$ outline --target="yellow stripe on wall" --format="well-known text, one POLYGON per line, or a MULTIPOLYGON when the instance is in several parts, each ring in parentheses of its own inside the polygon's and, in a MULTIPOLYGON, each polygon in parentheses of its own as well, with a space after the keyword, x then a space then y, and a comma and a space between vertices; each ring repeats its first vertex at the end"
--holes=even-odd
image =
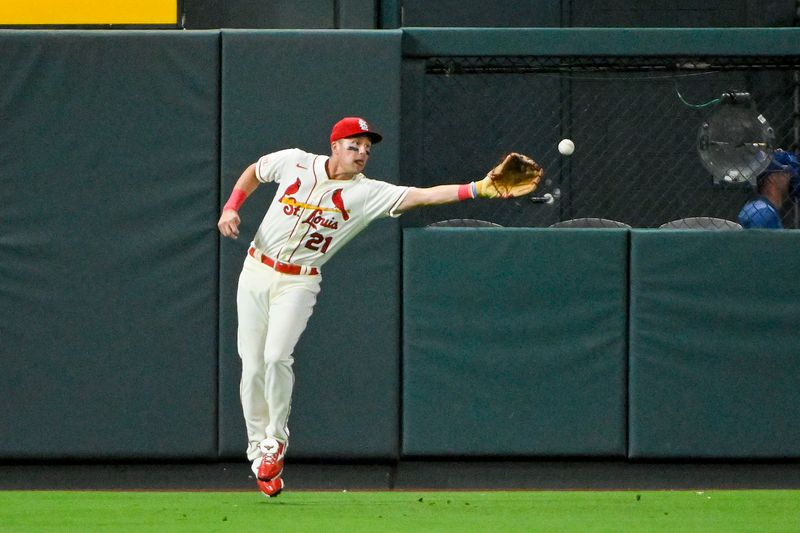
POLYGON ((0 25, 47 25, 120 24, 155 24, 164 25, 177 23, 177 0, 0 0, 0 25))

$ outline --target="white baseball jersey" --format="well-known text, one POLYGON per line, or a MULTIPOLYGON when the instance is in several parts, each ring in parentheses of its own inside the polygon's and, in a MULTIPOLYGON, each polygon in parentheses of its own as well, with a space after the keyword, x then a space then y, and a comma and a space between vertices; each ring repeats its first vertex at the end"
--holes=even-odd
POLYGON ((327 156, 313 154, 297 149, 287 149, 262 156, 256 164, 256 176, 260 182, 278 182, 278 190, 254 238, 253 246, 263 254, 283 262, 312 267, 320 267, 373 220, 387 216, 398 217, 394 211, 408 193, 408 188, 370 179, 359 173, 349 180, 330 180, 326 171, 327 156))

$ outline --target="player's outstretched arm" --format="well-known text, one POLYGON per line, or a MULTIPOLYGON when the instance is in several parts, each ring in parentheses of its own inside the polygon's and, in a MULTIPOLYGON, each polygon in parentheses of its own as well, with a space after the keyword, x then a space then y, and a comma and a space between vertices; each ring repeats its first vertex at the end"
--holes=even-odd
POLYGON ((260 183, 256 176, 255 163, 246 168, 237 181, 229 198, 224 207, 218 223, 218 229, 223 236, 234 239, 238 238, 239 234, 239 226, 241 221, 238 212, 239 208, 260 183))
POLYGON ((459 190, 465 185, 442 185, 426 188, 421 188, 411 187, 403 200, 395 210, 399 213, 420 207, 447 204, 459 201, 463 199, 459 195, 459 190))
POLYGON ((529 194, 538 186, 543 174, 543 169, 532 159, 522 154, 512 152, 506 155, 500 163, 493 168, 489 172, 483 179, 465 184, 442 185, 426 188, 410 188, 404 199, 394 211, 402 212, 419 207, 433 205, 438 205, 477 198, 511 198, 529 194))
POLYGON ((395 211, 403 212, 420 207, 447 204, 480 197, 491 198, 498 196, 494 188, 490 187, 491 178, 487 176, 482 180, 465 184, 452 184, 421 188, 411 187, 403 201, 395 211))

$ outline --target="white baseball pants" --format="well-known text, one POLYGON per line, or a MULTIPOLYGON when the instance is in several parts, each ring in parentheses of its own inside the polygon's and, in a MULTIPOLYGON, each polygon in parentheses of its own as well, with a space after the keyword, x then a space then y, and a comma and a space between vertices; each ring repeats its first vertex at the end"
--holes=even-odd
POLYGON ((248 438, 247 459, 253 460, 261 456, 256 444, 269 436, 283 442, 289 439, 288 423, 294 382, 293 363, 293 351, 312 314, 320 288, 321 276, 281 274, 248 255, 240 275, 237 293, 238 331, 238 350, 242 363, 240 394, 248 438))

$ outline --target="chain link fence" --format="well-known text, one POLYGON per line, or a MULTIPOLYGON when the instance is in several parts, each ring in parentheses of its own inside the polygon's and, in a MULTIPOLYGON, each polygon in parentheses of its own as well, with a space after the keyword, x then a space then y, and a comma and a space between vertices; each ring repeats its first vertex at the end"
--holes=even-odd
MULTIPOLYGON (((800 57, 438 57, 425 60, 423 80, 416 83, 411 125, 403 134, 412 139, 404 148, 404 159, 411 159, 418 186, 480 178, 509 150, 529 154, 545 168, 545 178, 533 196, 506 202, 480 201, 419 211, 406 218, 406 225, 424 225, 448 219, 480 219, 505 226, 548 227, 557 224, 590 224, 597 219, 642 228, 698 224, 727 229, 736 219, 743 204, 754 196, 753 177, 742 181, 715 174, 701 158, 700 146, 708 156, 708 139, 702 140, 701 130, 724 109, 747 98, 743 113, 752 124, 730 124, 732 138, 747 137, 742 144, 721 150, 731 156, 762 157, 774 147, 797 152, 800 126, 798 113, 800 57), (563 138, 571 138, 577 147, 570 158, 557 153, 557 144, 563 138), (770 139, 750 139, 755 124, 756 134, 767 133, 770 139), (724 96, 739 93, 740 99, 732 102, 724 96)), ((798 209, 789 198, 781 207, 785 227, 798 228, 798 209)))

